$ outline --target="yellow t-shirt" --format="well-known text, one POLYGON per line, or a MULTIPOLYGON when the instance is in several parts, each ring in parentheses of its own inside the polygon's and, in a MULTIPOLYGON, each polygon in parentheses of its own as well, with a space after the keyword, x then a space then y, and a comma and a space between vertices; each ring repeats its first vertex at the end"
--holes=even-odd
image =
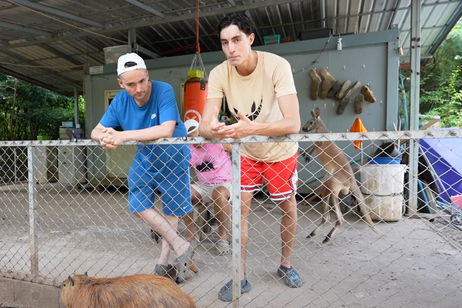
MULTIPOLYGON (((263 123, 269 123, 277 121, 283 118, 277 99, 282 96, 296 93, 291 67, 288 61, 277 55, 270 53, 257 51, 258 59, 257 65, 255 69, 250 75, 244 76, 239 75, 235 67, 229 64, 227 60, 218 65, 210 72, 208 82, 208 98, 221 98, 225 97, 230 111, 235 116, 239 110, 243 113, 252 121, 263 123)), ((294 155, 298 149, 298 143, 294 142, 286 142, 282 143, 246 143, 241 146, 241 154, 255 160, 269 162, 275 162, 284 160, 294 155)))

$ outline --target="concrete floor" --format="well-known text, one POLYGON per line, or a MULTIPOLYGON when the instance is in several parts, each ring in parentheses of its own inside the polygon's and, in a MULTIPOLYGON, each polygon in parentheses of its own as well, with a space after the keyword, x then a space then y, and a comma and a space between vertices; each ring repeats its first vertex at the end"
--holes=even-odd
MULTIPOLYGON (((306 239, 319 217, 316 206, 308 206, 303 201, 299 203, 299 228, 292 262, 306 283, 299 289, 289 289, 277 278, 276 271, 279 261, 279 209, 271 203, 260 199, 254 206, 250 219, 251 223, 248 265, 248 278, 253 286, 251 292, 240 297, 240 305, 246 307, 460 307, 462 298, 462 277, 461 232, 441 223, 431 223, 426 219, 414 219, 404 218, 398 222, 377 224, 374 231, 351 214, 346 214, 346 221, 330 243, 321 245, 323 237, 329 231, 329 225, 324 228, 321 235, 312 239, 306 239)), ((40 281, 47 284, 57 286, 70 274, 87 272, 92 276, 115 276, 139 273, 152 273, 160 247, 150 237, 149 228, 126 212, 126 193, 91 191, 71 191, 55 186, 42 187, 38 195, 37 217, 40 281)), ((0 276, 17 279, 30 280, 27 191, 23 188, 9 188, 0 189, 0 276)), ((195 261, 201 272, 180 286, 195 299, 199 307, 228 307, 232 304, 220 302, 217 298, 218 289, 231 278, 231 256, 215 256, 211 239, 204 240, 195 253, 195 261)), ((57 298, 50 298, 50 308, 57 298)), ((4 297, 0 291, 0 307, 4 297)))

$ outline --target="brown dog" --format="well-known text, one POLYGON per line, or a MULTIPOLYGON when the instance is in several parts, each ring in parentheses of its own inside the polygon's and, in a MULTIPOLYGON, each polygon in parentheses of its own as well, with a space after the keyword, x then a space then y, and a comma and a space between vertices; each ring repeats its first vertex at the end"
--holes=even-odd
POLYGON ((61 287, 61 299, 64 305, 69 308, 148 308, 155 307, 195 308, 196 305, 192 298, 181 290, 171 279, 161 276, 142 274, 121 277, 107 278, 102 278, 90 277, 85 274, 69 276, 63 283, 61 287))

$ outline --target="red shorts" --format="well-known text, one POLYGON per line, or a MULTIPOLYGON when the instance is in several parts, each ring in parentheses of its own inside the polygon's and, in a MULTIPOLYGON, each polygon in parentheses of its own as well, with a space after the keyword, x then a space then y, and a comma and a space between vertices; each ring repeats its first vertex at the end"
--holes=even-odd
POLYGON ((263 187, 263 179, 265 179, 272 200, 277 201, 281 201, 290 198, 297 188, 298 181, 297 168, 297 162, 298 152, 294 156, 282 161, 266 163, 268 162, 256 161, 246 157, 241 157, 241 192, 251 192, 259 190, 263 187))

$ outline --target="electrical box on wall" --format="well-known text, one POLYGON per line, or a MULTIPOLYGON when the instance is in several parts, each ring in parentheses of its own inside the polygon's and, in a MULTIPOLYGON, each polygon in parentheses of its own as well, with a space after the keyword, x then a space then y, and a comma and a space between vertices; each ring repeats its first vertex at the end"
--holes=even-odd
POLYGON ((329 37, 333 32, 331 28, 318 28, 320 29, 316 29, 306 30, 299 33, 298 38, 300 40, 307 40, 314 39, 318 38, 329 37))

